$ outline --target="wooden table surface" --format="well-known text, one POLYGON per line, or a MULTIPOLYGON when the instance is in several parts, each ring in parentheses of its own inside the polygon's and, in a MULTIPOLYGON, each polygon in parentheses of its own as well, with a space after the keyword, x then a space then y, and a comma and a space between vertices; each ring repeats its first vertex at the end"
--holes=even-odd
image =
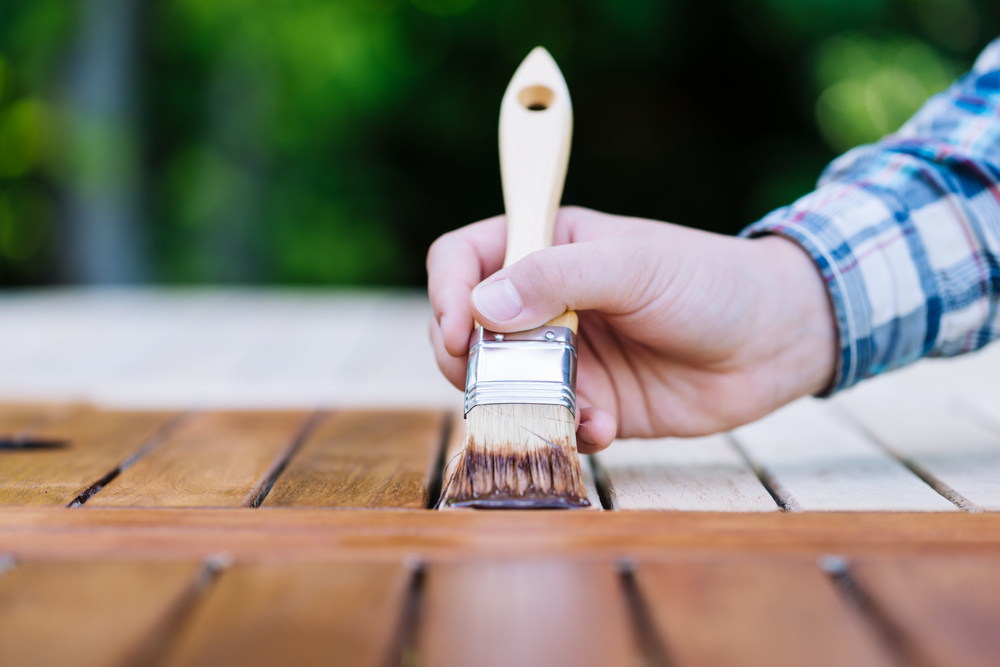
POLYGON ((421 295, 140 291, 14 293, 0 301, 0 665, 672 665, 994 665, 1000 663, 1000 445, 1000 349, 949 361, 923 362, 825 401, 806 399, 732 433, 690 440, 622 441, 584 462, 593 509, 576 511, 496 512, 430 509, 463 435, 459 394, 436 376, 426 343, 427 304, 421 295))

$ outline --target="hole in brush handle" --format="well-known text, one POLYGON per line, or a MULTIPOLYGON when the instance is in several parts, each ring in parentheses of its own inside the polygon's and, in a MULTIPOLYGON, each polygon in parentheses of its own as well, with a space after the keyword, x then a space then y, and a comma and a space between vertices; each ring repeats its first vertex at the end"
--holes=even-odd
POLYGON ((551 107, 555 99, 555 94, 549 87, 538 85, 523 88, 518 95, 518 102, 525 108, 531 111, 543 111, 551 107))

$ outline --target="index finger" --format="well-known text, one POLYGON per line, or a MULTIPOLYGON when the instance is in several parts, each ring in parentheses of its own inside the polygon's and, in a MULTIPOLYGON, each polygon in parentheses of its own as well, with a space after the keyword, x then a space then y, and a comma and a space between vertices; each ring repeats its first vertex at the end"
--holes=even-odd
POLYGON ((429 295, 434 314, 442 331, 444 346, 449 354, 458 357, 468 353, 469 340, 473 326, 473 319, 469 306, 472 289, 482 280, 502 268, 506 244, 506 225, 504 216, 497 216, 461 228, 443 235, 432 244, 427 256, 428 287, 429 295))

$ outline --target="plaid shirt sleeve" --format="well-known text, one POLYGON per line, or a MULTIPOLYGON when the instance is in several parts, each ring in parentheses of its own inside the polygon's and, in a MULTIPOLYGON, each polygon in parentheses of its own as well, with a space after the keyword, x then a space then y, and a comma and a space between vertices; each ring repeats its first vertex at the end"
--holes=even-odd
POLYGON ((931 98, 900 130, 874 144, 853 149, 830 164, 820 178, 816 190, 788 206, 774 211, 740 233, 749 238, 775 233, 799 244, 810 254, 825 278, 839 327, 840 356, 830 394, 866 378, 928 356, 948 356, 978 349, 1000 335, 1000 78, 1000 38, 980 55, 972 69, 945 91, 931 98))

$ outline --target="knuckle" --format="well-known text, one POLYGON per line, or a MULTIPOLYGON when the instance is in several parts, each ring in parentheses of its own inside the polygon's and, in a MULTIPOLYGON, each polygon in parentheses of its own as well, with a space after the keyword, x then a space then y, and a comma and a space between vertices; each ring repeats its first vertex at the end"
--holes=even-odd
POLYGON ((437 238, 430 246, 427 255, 427 261, 428 269, 437 257, 452 241, 451 236, 454 232, 449 232, 437 238))

